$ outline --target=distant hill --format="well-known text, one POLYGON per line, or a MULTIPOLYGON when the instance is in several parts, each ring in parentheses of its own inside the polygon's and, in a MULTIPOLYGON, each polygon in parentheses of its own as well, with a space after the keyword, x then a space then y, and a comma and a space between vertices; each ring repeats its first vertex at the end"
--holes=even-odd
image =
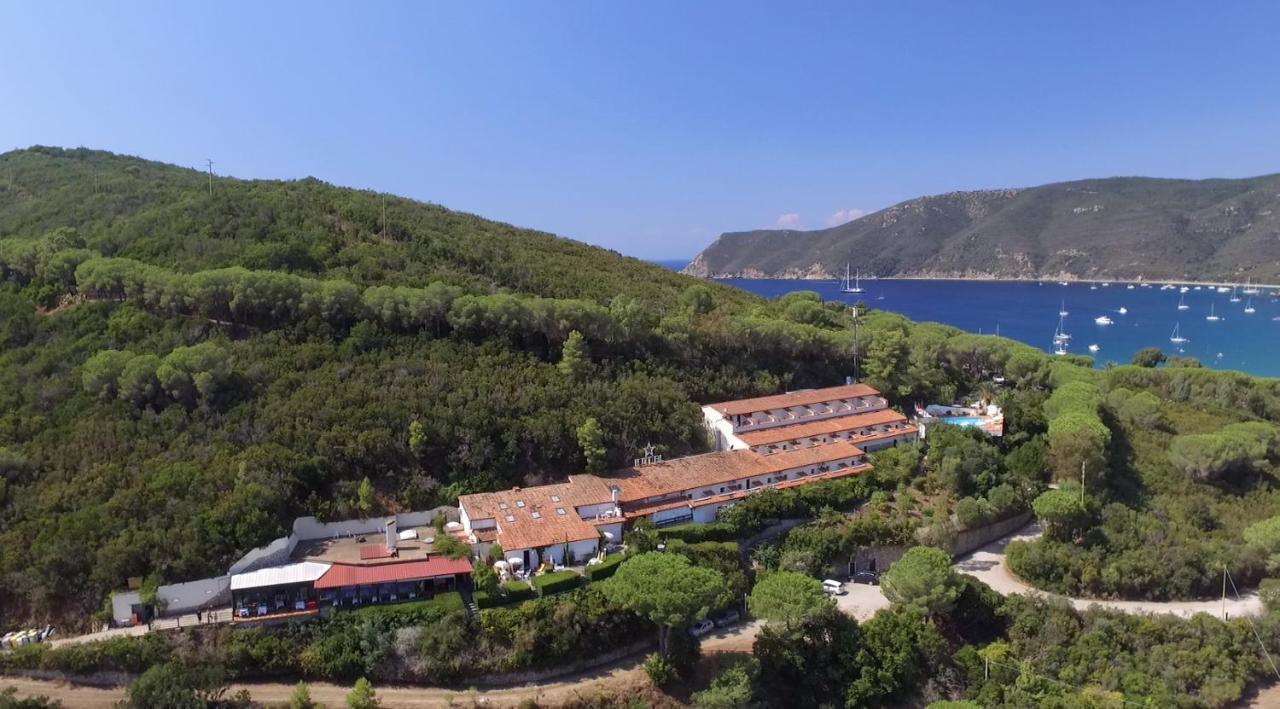
POLYGON ((846 263, 870 276, 1070 279, 1074 278, 1252 280, 1268 283, 1280 282, 1280 174, 1242 179, 1183 180, 1128 177, 1075 181, 1030 188, 955 192, 913 199, 837 227, 815 231, 769 230, 725 233, 693 260, 684 273, 706 277, 831 278, 842 276, 846 263))

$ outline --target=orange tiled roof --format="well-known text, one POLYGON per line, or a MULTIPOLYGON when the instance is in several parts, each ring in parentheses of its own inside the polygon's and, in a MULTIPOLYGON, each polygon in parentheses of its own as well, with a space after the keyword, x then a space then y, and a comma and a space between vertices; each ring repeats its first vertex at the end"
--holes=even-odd
POLYGON ((553 545, 598 538, 596 526, 577 515, 576 507, 612 502, 612 494, 607 484, 597 477, 589 475, 577 475, 562 483, 459 496, 459 502, 471 520, 494 519, 497 526, 496 541, 506 550, 547 547, 553 545))
POLYGON ((828 443, 765 455, 748 450, 724 451, 673 459, 617 471, 605 479, 621 488, 620 502, 631 502, 746 478, 775 473, 845 458, 863 456, 863 451, 845 440, 828 443))
POLYGON ((834 417, 740 433, 736 436, 749 446, 765 445, 815 436, 820 436, 872 426, 906 421, 906 416, 891 409, 880 409, 873 411, 843 416, 834 417))
POLYGON ((625 516, 629 519, 647 516, 656 512, 683 507, 695 508, 737 500, 765 489, 786 489, 814 482, 840 478, 869 471, 874 467, 868 463, 863 462, 817 474, 762 486, 753 487, 749 490, 740 490, 694 499, 675 499, 628 507, 625 516))
POLYGON ((504 491, 463 495, 459 497, 459 504, 466 508, 469 517, 473 520, 494 518, 499 520, 513 511, 521 509, 518 503, 523 502, 527 506, 536 504, 554 509, 558 507, 571 508, 610 502, 612 498, 610 489, 600 478, 590 475, 571 476, 567 482, 524 488, 513 488, 504 491))
POLYGON ((850 385, 804 390, 769 396, 715 403, 708 405, 724 415, 741 415, 771 410, 785 409, 790 407, 816 404, 836 400, 879 395, 879 391, 867 385, 859 383, 850 385))

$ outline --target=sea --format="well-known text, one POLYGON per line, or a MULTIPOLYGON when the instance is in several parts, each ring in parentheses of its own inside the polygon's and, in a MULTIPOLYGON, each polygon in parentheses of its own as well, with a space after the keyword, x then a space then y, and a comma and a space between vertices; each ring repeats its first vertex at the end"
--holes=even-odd
MULTIPOLYGON (((1140 284, 1088 282, 1034 282, 892 279, 863 279, 864 294, 841 294, 839 280, 722 279, 721 282, 771 299, 798 290, 817 291, 825 300, 862 301, 869 307, 899 313, 915 321, 939 322, 978 334, 999 334, 1051 352, 1060 309, 1069 313, 1062 320, 1064 331, 1072 335, 1067 348, 1070 353, 1092 356, 1099 367, 1109 362, 1128 363, 1137 350, 1155 346, 1168 354, 1193 357, 1208 367, 1237 370, 1257 376, 1280 377, 1280 298, 1272 297, 1271 287, 1252 297, 1239 293, 1239 302, 1207 285, 1180 295, 1178 288, 1161 290, 1162 283, 1140 284), (1188 341, 1179 345, 1169 342, 1175 326, 1188 341), (1111 319, 1111 325, 1095 323, 1100 315, 1111 319), (1248 303, 1257 311, 1249 315, 1243 311, 1248 303), (1177 310, 1180 296, 1188 309, 1177 310), (1212 312, 1219 320, 1206 320, 1212 312)), ((677 271, 687 262, 670 260, 657 263, 677 271)))

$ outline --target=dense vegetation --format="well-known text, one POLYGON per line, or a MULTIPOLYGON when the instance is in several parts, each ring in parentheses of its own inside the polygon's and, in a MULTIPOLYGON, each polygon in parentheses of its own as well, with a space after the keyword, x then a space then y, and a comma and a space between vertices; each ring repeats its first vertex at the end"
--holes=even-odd
POLYGON ((768 230, 723 234, 694 260, 687 271, 696 275, 767 277, 841 277, 847 263, 865 276, 997 277, 1058 279, 1068 275, 1106 280, 1125 278, 1253 280, 1271 282, 1280 263, 1280 246, 1273 237, 1280 225, 1279 174, 1243 179, 1181 180, 1124 177, 1052 184, 1029 188, 955 192, 913 199, 836 227, 812 231, 768 230))
POLYGON ((1034 507, 1047 533, 1034 543, 1015 542, 1008 547, 1009 563, 1019 575, 1045 589, 1069 594, 1108 597, 1171 599, 1220 595, 1225 567, 1239 586, 1253 586, 1267 572, 1265 546, 1248 542, 1243 533, 1249 525, 1280 515, 1280 488, 1277 484, 1277 423, 1280 419, 1280 388, 1275 381, 1192 367, 1162 368, 1127 366, 1100 372, 1060 370, 1059 377, 1068 377, 1047 401, 1050 459, 1064 486, 1037 499, 1034 507), (1085 497, 1081 504, 1080 465, 1085 465, 1085 497))
MULTIPOLYGON (((825 385, 844 380, 855 345, 848 308, 802 292, 771 302, 577 243, 412 201, 306 181, 213 180, 193 171, 95 151, 36 148, 0 155, 0 267, 0 628, 30 618, 76 623, 130 576, 173 581, 219 572, 241 552, 275 537, 301 513, 331 518, 452 502, 459 492, 530 484, 589 468, 618 466, 649 441, 669 456, 705 446, 695 402, 775 392, 785 387, 825 385)), ((868 380, 896 400, 956 397, 1006 366, 1034 379, 1045 359, 1026 346, 864 311, 857 344, 868 380)))

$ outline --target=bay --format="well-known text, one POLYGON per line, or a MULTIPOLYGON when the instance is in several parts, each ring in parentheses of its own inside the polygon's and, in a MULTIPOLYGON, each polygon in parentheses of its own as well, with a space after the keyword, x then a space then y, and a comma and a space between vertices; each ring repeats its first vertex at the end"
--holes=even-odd
POLYGON ((1207 286, 1184 294, 1187 310, 1178 311, 1179 290, 1160 290, 1160 284, 1143 287, 1114 282, 1105 287, 1098 283, 1014 282, 895 279, 864 280, 862 294, 840 293, 839 282, 762 279, 724 279, 719 281, 771 299, 799 289, 817 291, 825 300, 862 301, 869 307, 902 314, 912 320, 940 322, 974 333, 1002 335, 1051 352, 1060 307, 1069 313, 1064 319, 1065 330, 1072 335, 1068 352, 1092 356, 1099 367, 1107 362, 1128 363, 1137 350, 1154 346, 1169 354, 1194 357, 1209 367, 1237 370, 1259 376, 1280 376, 1280 301, 1267 289, 1251 298, 1254 314, 1244 314, 1248 296, 1237 302, 1207 286), (1180 346, 1169 342, 1175 324, 1189 341, 1180 346), (1095 324, 1095 318, 1105 315, 1114 322, 1110 325, 1095 324), (1207 321, 1211 306, 1220 321, 1207 321), (1100 348, 1094 354, 1087 349, 1092 343, 1100 348))

